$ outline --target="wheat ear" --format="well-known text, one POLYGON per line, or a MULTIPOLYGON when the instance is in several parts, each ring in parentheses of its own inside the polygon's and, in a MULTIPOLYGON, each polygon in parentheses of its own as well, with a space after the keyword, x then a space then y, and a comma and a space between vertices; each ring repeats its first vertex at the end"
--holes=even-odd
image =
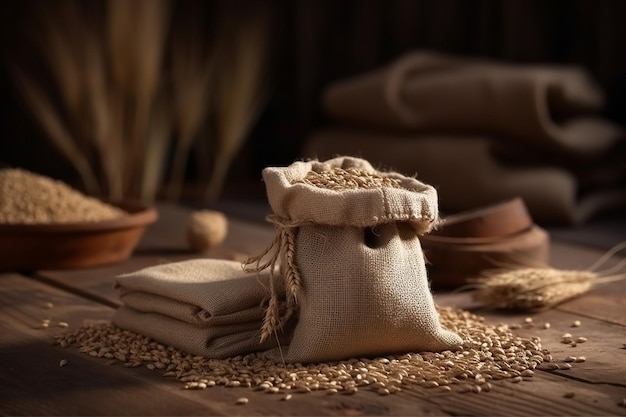
POLYGON ((251 13, 237 25, 233 27, 232 22, 228 22, 223 34, 226 40, 218 45, 216 60, 223 64, 218 68, 216 90, 216 101, 215 105, 217 129, 217 152, 213 161, 214 165, 205 195, 205 200, 214 200, 219 196, 229 167, 235 155, 239 150, 259 112, 265 96, 266 66, 268 22, 267 12, 262 9, 257 9, 257 13, 251 13))

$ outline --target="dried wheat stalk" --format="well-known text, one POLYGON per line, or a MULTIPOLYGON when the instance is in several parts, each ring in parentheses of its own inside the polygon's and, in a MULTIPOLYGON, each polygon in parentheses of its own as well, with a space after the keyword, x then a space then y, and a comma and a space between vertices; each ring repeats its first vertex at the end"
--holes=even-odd
POLYGON ((625 274, 615 274, 626 262, 626 258, 611 268, 603 271, 596 270, 612 256, 626 247, 626 241, 615 246, 593 265, 586 270, 563 270, 551 268, 529 268, 507 269, 486 274, 473 280, 477 288, 473 298, 480 303, 491 307, 507 309, 530 310, 540 310, 553 307, 563 302, 585 293, 596 285, 626 278, 625 274))
MULTIPOLYGON (((104 25, 100 24, 101 14, 94 14, 93 5, 74 1, 58 1, 52 6, 44 2, 36 12, 40 34, 47 41, 38 43, 52 78, 53 88, 45 89, 37 84, 34 77, 16 71, 16 77, 27 102, 53 142, 75 167, 85 184, 87 192, 115 199, 131 196, 136 197, 146 162, 143 157, 144 150, 154 145, 153 137, 148 147, 147 139, 153 104, 157 95, 165 37, 167 33, 168 0, 112 0, 105 4, 104 25)), ((154 158, 149 162, 163 164, 162 155, 160 159, 154 158)))
POLYGON ((236 153, 240 148, 260 111, 262 102, 265 98, 266 65, 268 40, 268 14, 262 7, 253 12, 247 12, 236 26, 230 21, 224 22, 221 33, 225 38, 216 51, 216 60, 224 64, 217 68, 215 92, 215 106, 217 129, 217 146, 212 173, 205 194, 205 200, 213 200, 219 196, 229 167, 236 153))
POLYGON ((148 125, 147 137, 151 139, 143 151, 144 166, 141 173, 140 195, 140 199, 146 201, 150 201, 154 199, 162 182, 165 169, 164 163, 170 141, 170 134, 172 130, 172 116, 169 107, 167 103, 168 99, 166 95, 162 93, 158 95, 153 104, 153 109, 150 122, 148 125))
POLYGON ((25 99, 27 103, 32 109, 35 115, 53 143, 73 165, 82 179, 87 191, 91 194, 98 194, 100 190, 97 178, 91 167, 90 163, 83 152, 78 148, 66 126, 62 122, 53 105, 37 85, 22 75, 20 71, 15 71, 15 78, 20 86, 25 99))
POLYGON ((258 272, 268 269, 270 270, 269 290, 270 296, 269 304, 266 309, 260 337, 261 342, 266 340, 287 322, 292 315, 298 310, 298 297, 302 287, 302 278, 295 260, 295 227, 284 222, 276 216, 268 216, 268 221, 273 222, 276 229, 276 234, 270 245, 261 253, 246 260, 243 265, 244 269, 249 272, 258 272), (279 287, 283 289, 287 297, 284 313, 281 315, 279 291, 279 287), (277 271, 282 270, 282 275, 277 271))
POLYGON ((142 177, 146 164, 163 164, 163 160, 153 158, 147 161, 144 151, 151 145, 147 134, 154 102, 157 96, 161 74, 161 68, 169 22, 169 3, 165 0, 111 0, 107 3, 109 12, 108 25, 108 36, 112 78, 120 96, 120 102, 122 109, 119 137, 112 140, 126 140, 125 157, 122 172, 125 183, 125 194, 138 194, 140 186, 134 179, 142 177))
POLYGON ((537 310, 554 306, 569 299, 587 292, 591 287, 596 274, 586 271, 559 270, 550 268, 524 268, 504 271, 483 277, 477 280, 479 288, 474 295, 474 299, 480 303, 499 308, 529 310, 537 310))
MULTIPOLYGON (((56 81, 60 101, 66 106, 72 122, 72 115, 78 115, 80 119, 84 96, 82 91, 81 50, 72 39, 72 31, 82 30, 83 24, 75 7, 70 2, 61 2, 51 11, 52 16, 42 14, 40 10, 36 10, 36 23, 47 40, 40 52, 47 63, 54 81, 56 81), (54 20, 63 17, 64 26, 54 25, 54 20)), ((96 194, 101 191, 97 177, 86 155, 85 144, 76 138, 75 127, 68 120, 67 115, 58 110, 59 106, 53 95, 46 91, 33 77, 29 77, 24 69, 14 64, 13 75, 23 95, 26 104, 30 106, 34 114, 52 142, 73 165, 89 193, 96 194)))
POLYGON ((189 32, 173 37, 171 79, 163 80, 163 62, 166 53, 172 3, 167 0, 111 0, 100 5, 69 0, 60 0, 52 5, 46 2, 38 3, 36 28, 40 31, 37 41, 53 81, 52 89, 45 89, 35 78, 16 66, 15 77, 28 103, 52 142, 74 166, 89 193, 116 199, 127 198, 154 199, 163 178, 173 127, 178 132, 172 177, 175 185, 173 197, 179 197, 189 151, 207 117, 213 84, 218 87, 215 93, 218 141, 207 195, 209 199, 219 195, 227 170, 259 111, 265 68, 267 16, 263 8, 257 13, 246 12, 240 25, 234 25, 231 19, 218 28, 218 60, 200 41, 196 24, 189 32), (214 63, 221 65, 217 81, 214 63))
POLYGON ((120 134, 118 127, 121 119, 117 115, 117 102, 112 100, 113 91, 109 87, 109 79, 105 64, 105 52, 103 48, 103 35, 97 31, 85 28, 82 38, 81 45, 84 51, 84 102, 87 114, 84 120, 89 123, 88 127, 79 131, 77 139, 92 142, 96 148, 99 160, 107 190, 107 195, 111 198, 118 200, 122 198, 123 181, 120 174, 119 166, 124 151, 121 138, 116 136, 120 134))
POLYGON ((171 185, 169 193, 169 199, 176 200, 180 198, 187 160, 192 145, 208 112, 211 92, 211 84, 215 63, 209 49, 204 44, 201 24, 196 17, 203 15, 196 10, 192 10, 194 15, 186 17, 185 26, 179 28, 174 34, 173 45, 171 56, 171 65, 173 92, 173 112, 175 116, 177 138, 171 175, 171 185))

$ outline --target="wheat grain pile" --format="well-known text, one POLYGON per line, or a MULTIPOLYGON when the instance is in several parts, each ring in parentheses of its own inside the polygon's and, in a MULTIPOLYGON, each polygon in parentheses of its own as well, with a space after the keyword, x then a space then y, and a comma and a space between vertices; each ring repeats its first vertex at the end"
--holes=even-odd
POLYGON ((319 172, 313 171, 308 172, 304 178, 293 182, 308 184, 316 187, 336 190, 357 189, 367 189, 385 187, 402 188, 400 181, 396 178, 392 178, 369 172, 363 169, 357 168, 348 168, 346 169, 335 167, 326 171, 319 172))
POLYGON ((374 358, 356 358, 346 361, 305 365, 276 363, 257 353, 221 360, 190 355, 135 333, 120 329, 109 323, 86 326, 56 337, 54 342, 64 347, 73 346, 90 355, 122 363, 129 368, 143 366, 184 383, 186 389, 204 389, 217 385, 233 387, 245 387, 283 395, 321 391, 328 393, 354 394, 360 390, 372 390, 383 396, 406 390, 433 389, 441 391, 477 392, 490 390, 493 381, 518 383, 533 376, 533 370, 538 367, 546 369, 568 369, 571 365, 554 363, 548 350, 543 348, 539 338, 521 338, 514 335, 507 324, 491 325, 485 323, 484 318, 459 309, 438 307, 442 325, 458 333, 465 342, 454 351, 410 353, 374 358))
POLYGON ((0 224, 41 224, 87 222, 92 222, 118 218, 127 213, 113 206, 91 197, 85 195, 62 182, 21 169, 11 169, 0 170, 0 224))

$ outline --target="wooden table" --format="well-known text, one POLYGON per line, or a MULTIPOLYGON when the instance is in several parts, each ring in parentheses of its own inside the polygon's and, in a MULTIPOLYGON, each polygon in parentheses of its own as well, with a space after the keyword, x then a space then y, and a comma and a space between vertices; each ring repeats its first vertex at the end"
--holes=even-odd
MULTIPOLYGON (((74 328, 91 321, 109 320, 119 303, 113 288, 114 276, 153 264, 199 257, 186 249, 184 231, 189 211, 178 207, 164 205, 159 207, 161 219, 148 230, 132 259, 112 266, 70 271, 38 271, 31 274, 5 273, 0 275, 0 415, 378 415, 487 415, 491 416, 566 415, 626 415, 626 280, 595 288, 585 295, 551 310, 532 316, 535 323, 550 322, 550 329, 520 330, 539 336, 556 359, 571 355, 586 356, 586 363, 576 363, 571 370, 537 371, 534 377, 519 384, 494 383, 491 392, 475 393, 400 393, 384 397, 371 392, 360 392, 352 396, 329 396, 316 393, 295 395, 290 401, 279 401, 278 397, 245 388, 216 387, 204 390, 185 390, 180 382, 144 368, 127 368, 83 354, 74 349, 50 345, 52 336, 66 330, 55 325, 64 321, 74 328), (575 332, 588 338, 588 342, 572 347, 559 343, 563 333, 574 331, 570 326, 576 319, 582 323, 575 332), (236 405, 234 401, 243 395, 250 399, 246 406, 236 405), (45 318, 50 320, 50 327, 42 330, 39 325, 45 318), (61 360, 68 361, 66 366, 60 367, 61 360)), ((239 259, 260 252, 270 241, 274 232, 268 225, 231 219, 229 235, 224 245, 205 256, 239 259)), ((552 265, 556 267, 584 269, 598 259, 602 252, 592 249, 553 241, 551 249, 552 265)), ((470 308, 472 304, 467 293, 439 293, 434 295, 438 304, 470 308)), ((478 312, 492 322, 521 323, 527 315, 508 315, 486 311, 478 312)))

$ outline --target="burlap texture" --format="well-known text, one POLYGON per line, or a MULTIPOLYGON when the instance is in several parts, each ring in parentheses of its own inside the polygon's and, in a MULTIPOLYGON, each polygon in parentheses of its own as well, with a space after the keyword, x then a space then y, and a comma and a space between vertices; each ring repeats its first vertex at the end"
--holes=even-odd
POLYGON ((226 358, 257 351, 269 349, 276 346, 275 339, 269 339, 263 343, 259 343, 259 329, 262 322, 225 325, 217 327, 212 326, 206 327, 195 326, 168 316, 155 313, 144 313, 126 306, 121 306, 116 311, 113 318, 113 323, 120 328, 132 331, 139 334, 147 336, 165 345, 174 347, 188 353, 209 358, 226 358))
POLYGON ((584 69, 575 66, 519 65, 477 59, 465 58, 424 51, 416 51, 403 56, 385 67, 348 79, 338 81, 327 88, 323 96, 323 105, 328 114, 334 119, 363 127, 380 127, 397 130, 428 131, 439 130, 497 134, 571 153, 582 154, 598 153, 606 150, 624 135, 621 128, 600 116, 604 106, 603 92, 584 69))
POLYGON ((371 173, 377 173, 370 163, 364 159, 349 157, 338 157, 322 162, 315 160, 296 162, 287 167, 268 167, 263 170, 263 176, 266 187, 269 203, 275 215, 284 220, 298 224, 310 223, 323 225, 367 227, 395 221, 406 221, 411 223, 420 234, 429 232, 435 225, 438 218, 438 209, 437 194, 434 188, 415 179, 395 172, 386 172, 382 175, 400 180, 402 188, 392 188, 386 187, 371 189, 346 190, 344 193, 296 182, 305 177, 309 171, 323 172, 336 167, 345 169, 352 168, 359 168, 371 173))
POLYGON ((372 228, 319 226, 303 226, 298 232, 296 244, 296 257, 303 279, 302 295, 300 299, 300 317, 286 355, 289 362, 316 362, 358 357, 422 351, 438 351, 454 348, 462 343, 462 338, 440 326, 427 279, 423 254, 418 236, 406 222, 381 224, 372 228))
MULTIPOLYGON (((518 196, 523 198, 534 220, 541 223, 558 224, 581 224, 601 212, 622 207, 626 204, 626 194, 616 178, 616 184, 599 185, 583 193, 580 188, 580 181, 572 172, 557 166, 531 164, 508 165, 498 160, 491 147, 496 139, 486 135, 432 133, 424 134, 402 134, 386 132, 374 132, 362 129, 336 129, 320 130, 307 138, 302 155, 324 158, 337 154, 350 154, 358 151, 361 156, 371 161, 392 161, 397 170, 408 172, 416 170, 420 178, 437 187, 440 207, 444 211, 452 213, 484 206, 518 196)), ((589 167, 586 172, 594 173, 593 167, 589 167)), ((594 171, 603 172, 601 166, 594 171)), ((606 180, 606 174, 598 177, 606 180)))
POLYGON ((314 362, 415 351, 437 351, 453 348, 461 344, 462 338, 440 326, 427 279, 424 259, 418 235, 429 231, 438 219, 436 192, 432 187, 396 173, 378 173, 382 175, 392 175, 411 188, 329 190, 297 182, 312 170, 322 171, 337 167, 358 167, 376 172, 367 161, 356 158, 340 157, 323 163, 318 161, 298 162, 284 168, 267 168, 264 173, 270 205, 281 220, 277 226, 291 229, 295 238, 293 245, 298 278, 297 306, 299 317, 290 345, 284 349, 287 362, 314 362))
POLYGON ((193 354, 214 358, 222 358, 270 348, 276 345, 275 338, 260 345, 259 331, 264 313, 264 303, 269 295, 267 289, 269 270, 254 276, 243 271, 240 262, 214 259, 195 259, 149 267, 116 277, 116 288, 124 305, 116 311, 112 322, 119 327, 133 331, 193 354))

